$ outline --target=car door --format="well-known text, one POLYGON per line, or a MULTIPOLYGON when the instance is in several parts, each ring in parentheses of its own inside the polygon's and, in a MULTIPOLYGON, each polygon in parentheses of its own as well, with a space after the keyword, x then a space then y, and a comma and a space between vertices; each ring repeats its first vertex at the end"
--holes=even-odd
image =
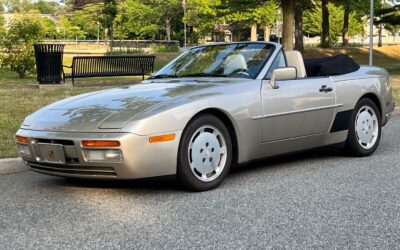
POLYGON ((261 91, 263 111, 263 142, 267 142, 319 134, 328 132, 331 125, 335 109, 335 95, 333 85, 329 77, 318 77, 314 78, 298 78, 294 80, 277 81, 279 88, 272 88, 269 80, 264 80, 262 86, 261 91))

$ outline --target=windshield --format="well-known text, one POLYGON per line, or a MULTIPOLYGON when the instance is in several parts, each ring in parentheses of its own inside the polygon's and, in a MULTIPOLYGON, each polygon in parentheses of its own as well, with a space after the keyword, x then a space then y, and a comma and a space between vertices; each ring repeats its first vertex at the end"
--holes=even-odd
POLYGON ((189 50, 167 65, 150 78, 160 78, 193 77, 210 77, 208 76, 218 77, 255 78, 259 73, 274 50, 275 46, 271 44, 261 43, 239 43, 235 44, 225 44, 197 47, 189 50))

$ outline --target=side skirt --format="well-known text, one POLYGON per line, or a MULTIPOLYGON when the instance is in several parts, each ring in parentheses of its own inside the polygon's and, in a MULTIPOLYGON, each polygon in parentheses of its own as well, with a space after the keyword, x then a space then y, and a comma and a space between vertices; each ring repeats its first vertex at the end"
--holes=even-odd
POLYGON ((238 150, 246 150, 249 154, 249 158, 245 160, 240 161, 239 164, 244 162, 262 158, 280 155, 288 153, 296 152, 315 148, 330 145, 341 143, 345 141, 347 137, 348 131, 346 130, 336 132, 319 134, 301 137, 283 140, 265 143, 262 144, 256 147, 240 149, 238 150))

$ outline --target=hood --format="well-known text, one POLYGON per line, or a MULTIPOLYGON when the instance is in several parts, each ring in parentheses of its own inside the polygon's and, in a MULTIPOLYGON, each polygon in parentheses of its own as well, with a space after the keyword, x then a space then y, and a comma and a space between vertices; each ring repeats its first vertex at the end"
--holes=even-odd
POLYGON ((149 81, 139 84, 85 94, 65 99, 45 107, 26 118, 22 126, 23 129, 54 131, 85 132, 93 132, 99 129, 121 129, 125 123, 141 113, 162 103, 186 94, 203 89, 213 87, 216 83, 195 81, 169 80, 161 80, 157 82, 149 81))

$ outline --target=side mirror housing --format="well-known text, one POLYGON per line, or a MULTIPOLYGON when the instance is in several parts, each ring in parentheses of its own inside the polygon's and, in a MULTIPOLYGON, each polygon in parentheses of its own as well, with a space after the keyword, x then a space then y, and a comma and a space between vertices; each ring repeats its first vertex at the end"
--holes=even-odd
POLYGON ((293 80, 297 78, 297 69, 294 67, 287 67, 283 68, 278 68, 274 70, 273 70, 270 82, 272 88, 277 89, 279 88, 279 86, 276 82, 276 81, 289 80, 293 80))

